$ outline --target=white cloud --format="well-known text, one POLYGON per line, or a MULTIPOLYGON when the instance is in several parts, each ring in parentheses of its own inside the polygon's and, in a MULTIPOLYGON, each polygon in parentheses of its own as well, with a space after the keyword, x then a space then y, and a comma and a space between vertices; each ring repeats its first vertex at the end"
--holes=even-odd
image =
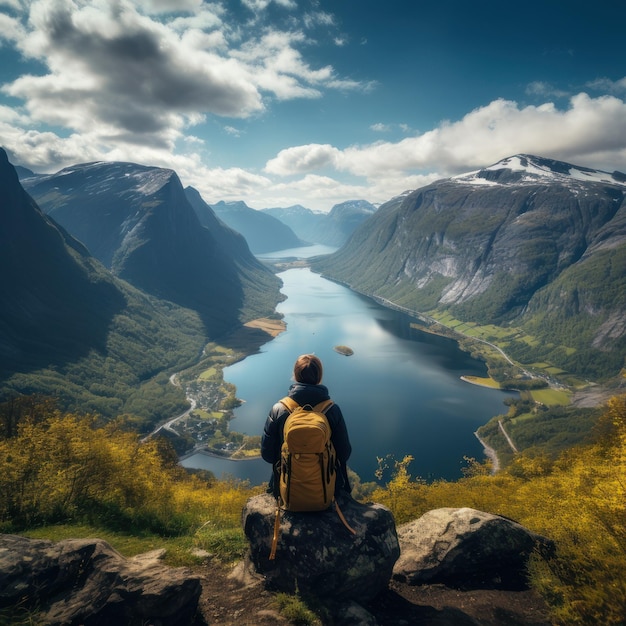
POLYGON ((535 81, 526 86, 526 93, 529 95, 533 95, 543 97, 566 97, 570 95, 568 92, 558 89, 549 83, 541 81, 535 81))
POLYGON ((560 111, 553 103, 520 108, 514 101, 498 100, 470 112, 457 122, 445 122, 433 130, 395 142, 378 142, 364 146, 352 146, 341 150, 331 145, 312 144, 284 149, 266 164, 266 171, 283 176, 314 171, 330 167, 375 181, 387 177, 435 170, 447 175, 470 170, 491 164, 507 156, 518 153, 530 153, 568 160, 575 160, 579 164, 600 167, 610 161, 624 161, 626 156, 626 102, 613 96, 592 98, 583 92, 571 98, 569 108, 560 111))
POLYGON ((320 68, 313 68, 303 59, 302 55, 295 45, 307 42, 303 32, 295 31, 290 32, 271 30, 258 39, 249 40, 238 50, 232 51, 231 55, 250 68, 249 80, 261 90, 273 93, 278 99, 311 98, 321 97, 323 88, 345 90, 368 90, 371 84, 348 79, 338 78, 332 66, 327 65, 320 68))
POLYGON ((315 171, 331 167, 336 167, 338 158, 341 154, 340 150, 330 145, 310 144, 308 145, 295 147, 282 150, 277 156, 266 163, 265 171, 269 173, 284 176, 315 171))
POLYGON ((20 0, 0 0, 0 7, 5 6, 16 11, 20 11, 22 7, 21 4, 20 0))
POLYGON ((293 9, 297 8, 296 0, 242 0, 242 4, 254 12, 260 12, 265 10, 272 2, 287 9, 293 9))
POLYGON ((267 189, 272 188, 273 183, 269 178, 252 173, 241 168, 207 168, 198 163, 192 161, 188 167, 182 166, 176 170, 185 186, 189 185, 197 189, 208 203, 213 203, 223 200, 245 200, 248 205, 263 208, 268 205, 252 204, 258 199, 264 197, 267 189))
POLYGON ((325 27, 333 26, 335 23, 335 19, 333 15, 327 12, 321 11, 315 12, 308 12, 303 15, 303 24, 307 29, 311 29, 321 25, 325 27))
POLYGON ((2 41, 11 42, 16 42, 23 38, 24 34, 24 30, 19 20, 18 20, 0 12, 0 46, 2 45, 2 41))
MULTIPOLYGON (((88 132, 111 144, 122 141, 138 145, 145 143, 173 147, 182 130, 200 116, 209 114, 234 118, 243 118, 264 113, 267 95, 283 100, 320 97, 325 89, 359 89, 361 84, 337 76, 331 66, 316 68, 305 61, 297 47, 309 42, 301 32, 267 29, 261 37, 253 36, 226 15, 224 6, 188 0, 183 3, 173 0, 119 0, 114 3, 103 0, 75 3, 70 0, 38 0, 30 5, 26 31, 19 21, 0 15, 0 38, 12 38, 25 56, 48 66, 49 73, 25 75, 3 86, 4 93, 22 100, 33 124, 54 125, 77 132, 88 132), (167 15, 176 8, 176 16, 167 15)), ((249 5, 262 10, 269 3, 260 0, 249 5)), ((288 0, 275 3, 289 9, 296 5, 288 0)))
POLYGON ((180 12, 194 12, 200 9, 202 5, 202 0, 139 0, 138 4, 148 13, 153 14, 180 12))
POLYGON ((185 117, 200 112, 242 117, 263 109, 260 93, 248 80, 247 69, 235 60, 193 47, 194 41, 179 37, 173 30, 138 13, 127 3, 110 4, 103 8, 95 3, 79 8, 43 0, 32 6, 30 20, 35 29, 21 42, 25 53, 45 61, 51 72, 43 76, 24 76, 4 88, 6 92, 25 101, 33 119, 82 131, 101 125, 102 135, 140 143, 148 132, 166 135, 184 125, 185 117))
POLYGON ((224 131, 231 136, 240 137, 242 133, 240 130, 232 126, 228 125, 227 125, 225 126, 224 127, 224 131))
MULTIPOLYGON (((317 143, 287 144, 259 170, 209 168, 204 164, 208 153, 216 163, 220 156, 208 133, 213 132, 216 138, 242 135, 236 120, 257 118, 280 134, 284 126, 273 117, 275 100, 317 99, 321 101, 303 103, 333 116, 332 104, 320 100, 331 89, 367 92, 374 84, 338 75, 334 66, 312 61, 318 48, 316 37, 325 38, 326 45, 358 47, 358 36, 340 33, 333 15, 323 11, 297 12, 294 0, 246 0, 245 17, 230 12, 234 3, 193 0, 0 0, 9 11, 0 14, 0 49, 11 46, 23 54, 23 75, 1 86, 7 102, 0 101, 0 140, 16 161, 40 172, 53 171, 74 163, 101 160, 124 160, 176 169, 184 183, 196 186, 207 199, 244 199, 250 206, 261 207, 300 203, 312 208, 329 209, 332 204, 358 197, 382 203, 400 192, 428 184, 434 179, 482 167, 522 151, 604 169, 626 162, 626 79, 599 78, 587 84, 590 95, 581 92, 562 105, 565 92, 546 82, 528 84, 526 94, 544 103, 529 107, 501 98, 419 134, 390 116, 370 126, 371 132, 402 132, 404 139, 359 145, 331 145, 326 135, 316 135, 317 143), (224 117, 221 124, 204 124, 214 116, 224 117)), ((246 139, 255 137, 254 124, 246 124, 246 139)), ((298 128, 298 137, 305 137, 306 128, 298 128)), ((264 148, 254 145, 251 150, 257 154, 264 148)))

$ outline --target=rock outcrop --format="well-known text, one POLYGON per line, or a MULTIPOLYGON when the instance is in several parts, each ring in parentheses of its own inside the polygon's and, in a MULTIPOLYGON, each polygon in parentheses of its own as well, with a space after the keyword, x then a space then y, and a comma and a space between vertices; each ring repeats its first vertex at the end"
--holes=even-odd
MULTIPOLYGON (((553 542, 508 519, 468 508, 434 510, 396 529, 391 511, 379 504, 360 504, 348 497, 340 498, 341 509, 356 535, 350 533, 333 510, 320 513, 282 513, 276 560, 269 560, 275 517, 275 500, 266 494, 250 499, 243 510, 243 527, 251 545, 247 556, 228 576, 238 602, 231 603, 239 617, 242 613, 241 594, 259 587, 317 597, 336 625, 376 626, 376 603, 404 601, 389 591, 397 584, 465 593, 515 593, 525 588, 527 561, 534 549, 548 555, 554 549, 553 542)), ((171 568, 160 563, 163 549, 126 559, 101 539, 76 539, 54 542, 0 534, 0 623, 28 616, 36 623, 48 626, 107 626, 112 623, 127 626, 189 626, 208 623, 199 600, 207 578, 186 568, 171 568)), ((421 603, 411 616, 421 623, 453 624, 476 623, 458 611, 447 617, 421 603)), ((222 606, 225 591, 221 588, 215 606, 222 606)), ((514 623, 548 623, 544 621, 519 622, 514 623)))
POLYGON ((441 583, 451 587, 476 588, 524 589, 527 585, 526 572, 528 559, 533 551, 538 550, 543 554, 549 554, 554 548, 552 541, 534 533, 512 520, 469 508, 443 508, 429 511, 421 517, 398 528, 401 555, 394 567, 393 578, 414 585, 441 583))
POLYGON ((55 543, 12 535, 0 535, 0 608, 20 609, 37 615, 37 623, 48 625, 89 625, 122 624, 130 626, 148 624, 155 626, 186 626, 193 624, 201 591, 201 580, 184 568, 169 568, 158 561, 165 551, 156 550, 127 560, 107 543, 98 539, 71 539, 55 543))
POLYGON ((249 499, 243 510, 243 527, 250 544, 249 559, 256 572, 263 575, 269 587, 277 590, 300 593, 332 598, 336 601, 357 602, 368 601, 388 585, 394 565, 400 553, 393 516, 387 508, 379 504, 361 504, 344 495, 337 500, 349 525, 356 531, 356 535, 351 534, 333 509, 317 513, 299 513, 281 512, 280 529, 275 560, 269 560, 272 541, 276 508, 276 502, 268 493, 249 499))

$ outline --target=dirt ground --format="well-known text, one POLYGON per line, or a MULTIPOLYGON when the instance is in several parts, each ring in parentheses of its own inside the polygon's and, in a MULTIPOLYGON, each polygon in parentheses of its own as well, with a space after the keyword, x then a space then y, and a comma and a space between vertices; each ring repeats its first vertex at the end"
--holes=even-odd
MULTIPOLYGON (((439 585, 418 586, 414 587, 391 580, 389 588, 372 600, 371 604, 365 607, 376 619, 380 626, 550 626, 548 610, 541 598, 532 591, 473 590, 462 591, 439 585)), ((199 605, 200 613, 196 626, 215 625, 243 626, 288 625, 293 623, 279 614, 273 593, 264 589, 263 583, 250 581, 249 585, 245 586, 229 577, 230 569, 210 563, 199 571, 203 580, 203 590, 199 605)))

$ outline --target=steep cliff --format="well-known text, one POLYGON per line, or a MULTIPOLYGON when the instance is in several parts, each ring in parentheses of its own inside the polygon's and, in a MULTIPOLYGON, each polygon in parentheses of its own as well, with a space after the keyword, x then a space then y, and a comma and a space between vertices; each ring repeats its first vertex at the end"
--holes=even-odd
POLYGON ((594 377, 615 374, 622 367, 626 345, 626 309, 622 297, 626 290, 626 177, 527 155, 516 155, 478 172, 439 181, 386 203, 356 231, 342 250, 314 264, 314 268, 365 292, 383 297, 414 310, 450 309, 459 319, 486 324, 519 325, 535 336, 540 344, 531 356, 550 359, 566 369, 594 377))
POLYGON ((90 252, 115 274, 142 290, 200 313, 208 333, 213 336, 239 323, 271 312, 278 299, 279 280, 256 260, 244 244, 232 246, 233 233, 216 220, 211 230, 202 226, 187 198, 177 175, 171 170, 128 163, 89 163, 67 168, 53 175, 22 179, 23 185, 46 213, 87 246, 90 252))

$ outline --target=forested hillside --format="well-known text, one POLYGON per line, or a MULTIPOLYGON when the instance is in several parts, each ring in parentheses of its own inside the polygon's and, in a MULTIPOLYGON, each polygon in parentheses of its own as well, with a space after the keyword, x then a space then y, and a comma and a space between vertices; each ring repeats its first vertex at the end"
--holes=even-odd
POLYGON ((495 327, 488 340, 499 345, 515 359, 529 366, 544 363, 583 379, 605 380, 615 377, 623 366, 626 353, 626 309, 622 295, 626 292, 626 186, 623 175, 605 173, 520 154, 472 174, 445 179, 386 203, 354 233, 346 245, 335 254, 313 261, 313 268, 362 292, 440 319, 445 312, 459 320, 495 327))
MULTIPOLYGON (((279 297, 279 280, 253 258, 239 235, 241 256, 220 258, 222 243, 211 246, 215 239, 199 224, 190 206, 168 205, 167 191, 176 192, 176 181, 162 171, 124 166, 122 172, 156 176, 157 181, 150 196, 116 186, 115 177, 98 179, 101 168, 85 168, 95 176, 86 178, 75 172, 67 189, 49 188, 57 207, 64 207, 80 221, 94 219, 86 233, 110 242, 116 232, 118 240, 114 247, 102 247, 121 274, 131 274, 137 283, 147 287, 142 271, 153 267, 152 295, 115 276, 69 233, 44 213, 22 187, 4 151, 0 151, 0 266, 0 397, 5 398, 35 393, 56 397, 63 407, 83 412, 95 412, 108 418, 127 414, 139 430, 182 412, 188 405, 184 391, 170 382, 170 375, 195 363, 212 333, 237 328, 245 321, 273 312, 279 297), (106 214, 106 205, 116 203, 111 188, 127 199, 117 210, 129 211, 129 198, 149 197, 148 209, 134 213, 135 227, 124 232, 124 223, 106 214), (172 243, 163 220, 171 217, 170 227, 185 223, 185 213, 192 220, 179 234, 177 248, 167 247, 172 243), (234 296, 226 298, 217 288, 221 285, 234 296), (178 257, 168 272, 168 255, 178 257), (153 294, 170 294, 171 301, 153 294), (94 206, 86 205, 93 195, 94 206), (80 181, 87 187, 79 192, 80 181), (190 241, 181 236, 188 232, 190 241)), ((121 170, 115 164, 102 167, 111 175, 121 170)))

